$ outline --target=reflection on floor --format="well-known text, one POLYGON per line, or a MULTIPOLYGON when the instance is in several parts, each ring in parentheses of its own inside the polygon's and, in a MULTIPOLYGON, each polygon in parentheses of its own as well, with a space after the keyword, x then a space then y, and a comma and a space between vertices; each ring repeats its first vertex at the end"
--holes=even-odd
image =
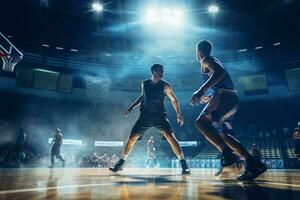
POLYGON ((282 199, 291 200, 300 198, 300 170, 270 170, 254 182, 248 183, 238 182, 235 180, 217 180, 214 176, 214 170, 206 169, 192 169, 192 176, 182 176, 179 169, 140 169, 128 168, 117 174, 112 174, 106 169, 61 168, 57 169, 36 168, 34 169, 0 169, 0 200, 5 199, 27 199, 112 199, 122 199, 126 200, 135 199, 168 199, 172 200, 181 199, 252 199, 282 199))

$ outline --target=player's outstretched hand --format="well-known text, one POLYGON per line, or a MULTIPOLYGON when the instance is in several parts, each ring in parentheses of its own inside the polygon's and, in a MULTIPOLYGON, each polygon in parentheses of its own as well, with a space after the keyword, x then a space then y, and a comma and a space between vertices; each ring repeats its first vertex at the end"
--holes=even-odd
POLYGON ((198 105, 200 102, 201 96, 202 98, 203 92, 201 90, 197 90, 199 91, 194 92, 192 96, 190 101, 190 105, 193 106, 198 105))

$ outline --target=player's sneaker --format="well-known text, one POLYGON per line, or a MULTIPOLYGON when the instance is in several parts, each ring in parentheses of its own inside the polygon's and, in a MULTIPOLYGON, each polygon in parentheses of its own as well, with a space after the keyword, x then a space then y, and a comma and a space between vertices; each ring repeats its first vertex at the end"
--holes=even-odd
POLYGON ((215 174, 216 178, 221 178, 232 177, 238 174, 240 168, 237 168, 237 166, 239 159, 229 148, 228 148, 224 150, 221 155, 221 167, 215 174))
POLYGON ((114 167, 110 167, 109 170, 113 172, 121 171, 123 168, 123 166, 125 162, 125 160, 121 159, 120 159, 116 165, 114 167))
POLYGON ((252 157, 247 160, 246 167, 245 171, 241 175, 237 177, 237 180, 246 181, 251 181, 253 180, 263 173, 267 170, 267 166, 259 160, 252 157))
POLYGON ((187 175, 191 174, 191 172, 187 164, 185 159, 184 159, 180 160, 180 161, 182 168, 182 173, 183 175, 187 175))

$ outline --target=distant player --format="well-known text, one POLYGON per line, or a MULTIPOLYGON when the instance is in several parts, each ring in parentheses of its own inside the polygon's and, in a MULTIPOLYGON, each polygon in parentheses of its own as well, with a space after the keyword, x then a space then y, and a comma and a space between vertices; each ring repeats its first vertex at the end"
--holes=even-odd
POLYGON ((293 138, 294 138, 296 142, 295 155, 300 161, 300 122, 298 122, 298 126, 294 129, 293 138))
POLYGON ((60 130, 61 129, 56 129, 56 132, 53 138, 51 145, 52 145, 51 152, 51 166, 50 164, 49 168, 54 168, 54 156, 62 162, 62 167, 66 166, 65 165, 65 161, 61 155, 60 152, 61 144, 62 146, 63 135, 60 130))
POLYGON ((149 166, 150 162, 150 160, 154 160, 153 161, 154 166, 157 166, 156 151, 154 137, 152 136, 150 136, 149 140, 147 142, 147 161, 146 163, 147 167, 149 166))

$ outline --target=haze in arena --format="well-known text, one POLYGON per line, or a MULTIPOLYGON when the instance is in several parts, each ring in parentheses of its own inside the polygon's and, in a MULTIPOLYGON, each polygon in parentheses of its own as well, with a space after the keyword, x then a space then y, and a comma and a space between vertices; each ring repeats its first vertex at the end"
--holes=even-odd
POLYGON ((300 3, 295 0, 272 0, 265 1, 241 0, 143 0, 34 0, 10 0, 1 2, 0 49, 0 199, 183 199, 299 199, 300 193, 300 39, 299 17, 300 3))

